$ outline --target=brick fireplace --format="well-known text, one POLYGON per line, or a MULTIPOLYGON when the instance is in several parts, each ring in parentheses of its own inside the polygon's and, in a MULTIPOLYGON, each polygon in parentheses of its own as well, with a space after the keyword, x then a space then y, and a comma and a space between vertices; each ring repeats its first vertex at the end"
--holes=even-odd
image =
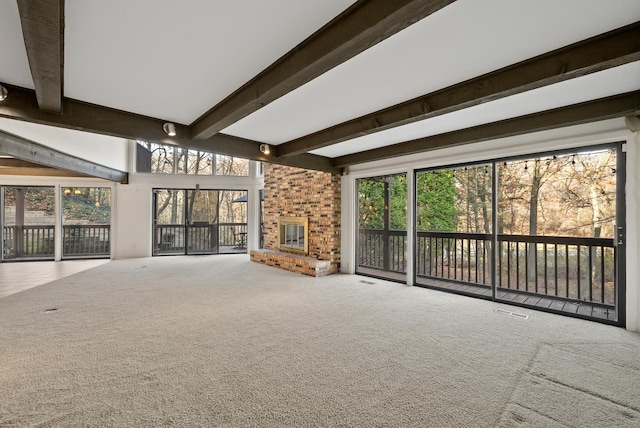
POLYGON ((251 260, 284 269, 313 276, 321 276, 338 272, 340 257, 340 219, 341 211, 340 188, 340 175, 271 164, 265 164, 264 172, 265 190, 263 206, 264 226, 264 250, 251 250, 251 260), (307 253, 292 246, 280 246, 281 238, 279 225, 283 218, 307 224, 307 253))

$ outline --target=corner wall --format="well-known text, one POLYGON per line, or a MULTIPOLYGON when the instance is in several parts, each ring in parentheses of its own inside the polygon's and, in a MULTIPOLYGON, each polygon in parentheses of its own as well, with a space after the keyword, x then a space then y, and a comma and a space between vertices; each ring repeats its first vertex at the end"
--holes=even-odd
POLYGON ((626 195, 626 221, 627 225, 626 236, 626 260, 627 312, 626 317, 628 330, 640 332, 640 217, 640 133, 636 132, 633 136, 628 139, 627 148, 627 172, 626 195))

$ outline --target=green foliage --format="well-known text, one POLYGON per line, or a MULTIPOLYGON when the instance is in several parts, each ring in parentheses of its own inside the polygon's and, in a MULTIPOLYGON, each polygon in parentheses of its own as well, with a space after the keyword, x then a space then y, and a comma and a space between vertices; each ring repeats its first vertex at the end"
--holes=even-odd
POLYGON ((358 193, 359 227, 369 229, 382 229, 384 225, 384 183, 366 179, 358 180, 358 193))
MULTIPOLYGON (((48 215, 54 215, 54 192, 53 188, 41 187, 28 187, 25 193, 24 200, 24 206, 27 211, 41 211, 48 215)), ((15 194, 13 194, 14 202, 15 204, 15 194)))
POLYGON ((394 177, 394 181, 390 185, 390 229, 395 230, 406 230, 407 228, 406 216, 407 206, 407 190, 406 175, 399 175, 394 177))
MULTIPOLYGON (((444 231, 454 231, 456 226, 454 181, 451 171, 437 171, 433 172, 421 173, 417 175, 418 225, 419 230, 444 231)), ((385 181, 373 179, 360 179, 358 183, 358 193, 359 227, 370 229, 384 229, 384 201, 385 181)), ((407 182, 405 174, 391 177, 389 185, 389 202, 390 230, 407 230, 406 216, 407 208, 407 182)))
POLYGON ((96 202, 93 198, 83 195, 68 195, 63 198, 63 204, 64 214, 67 221, 80 220, 86 221, 90 224, 110 224, 110 206, 106 204, 96 206, 96 202))
MULTIPOLYGON (((373 179, 363 179, 358 181, 359 203, 359 224, 361 228, 374 229, 383 229, 385 210, 384 202, 385 182, 373 179)), ((390 195, 390 230, 406 230, 407 188, 406 175, 397 175, 390 178, 388 186, 390 195)))
POLYGON ((434 231, 456 231, 455 191, 454 178, 451 170, 440 170, 420 173, 417 174, 417 230, 434 231))

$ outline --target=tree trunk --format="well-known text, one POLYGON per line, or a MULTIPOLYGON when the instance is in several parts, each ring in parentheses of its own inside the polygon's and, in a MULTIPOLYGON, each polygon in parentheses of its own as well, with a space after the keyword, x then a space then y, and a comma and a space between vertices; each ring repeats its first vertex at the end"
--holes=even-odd
MULTIPOLYGON (((530 196, 529 232, 529 236, 537 236, 538 210, 539 191, 541 184, 541 177, 539 173, 538 163, 536 163, 532 180, 530 196)), ((531 243, 528 245, 527 266, 527 282, 535 287, 535 284, 537 276, 537 266, 536 259, 537 243, 531 243)))
MULTIPOLYGON (((487 181, 488 173, 485 173, 482 181, 482 185, 478 188, 478 195, 480 200, 483 218, 484 228, 484 234, 491 234, 491 224, 489 220, 490 216, 487 206, 491 204, 490 199, 491 191, 488 191, 487 185, 491 186, 491 180, 487 181)), ((484 261, 484 269, 491 270, 493 257, 492 250, 491 238, 488 240, 484 240, 483 251, 484 261)))
MULTIPOLYGON (((588 299, 589 291, 597 281, 603 273, 601 272, 600 263, 596 263, 596 247, 590 247, 590 258, 593 262, 594 265, 591 266, 591 275, 585 275, 585 279, 582 283, 581 295, 584 300, 588 299)), ((598 196, 595 179, 590 184, 590 199, 592 210, 592 225, 595 238, 600 238, 601 228, 597 226, 600 220, 600 210, 598 196)))

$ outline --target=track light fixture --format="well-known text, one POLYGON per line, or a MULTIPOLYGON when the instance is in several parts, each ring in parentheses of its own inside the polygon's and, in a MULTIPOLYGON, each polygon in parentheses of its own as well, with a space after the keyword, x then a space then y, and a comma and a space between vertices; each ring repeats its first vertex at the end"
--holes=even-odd
POLYGON ((2 101, 6 99, 8 95, 8 91, 4 86, 0 85, 0 101, 2 101))
POLYGON ((261 153, 269 155, 270 153, 270 146, 267 144, 261 144, 259 148, 261 153))
POLYGON ((167 122, 163 124, 163 129, 166 134, 170 136, 175 136, 176 134, 176 129, 174 124, 170 122, 167 122))

